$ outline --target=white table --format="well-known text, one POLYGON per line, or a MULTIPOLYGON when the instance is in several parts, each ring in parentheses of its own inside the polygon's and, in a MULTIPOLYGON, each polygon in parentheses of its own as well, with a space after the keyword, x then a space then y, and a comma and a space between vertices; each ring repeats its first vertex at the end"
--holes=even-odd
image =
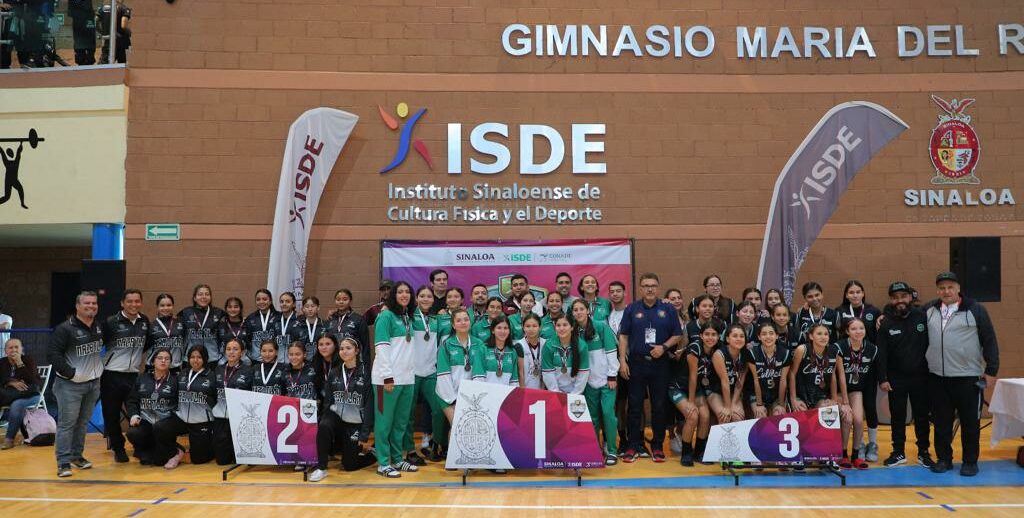
POLYGON ((998 379, 989 406, 989 410, 993 416, 993 422, 991 440, 991 446, 995 447, 1000 440, 1008 438, 1019 438, 1024 436, 1024 378, 998 379))

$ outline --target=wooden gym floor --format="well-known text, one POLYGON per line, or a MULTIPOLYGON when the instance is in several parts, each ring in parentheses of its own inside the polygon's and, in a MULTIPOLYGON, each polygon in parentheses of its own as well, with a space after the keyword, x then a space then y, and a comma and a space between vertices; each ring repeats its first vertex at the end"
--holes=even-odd
MULTIPOLYGON (((320 483, 302 483, 302 474, 278 467, 254 467, 230 473, 228 482, 221 482, 222 466, 185 464, 172 471, 137 464, 115 465, 99 434, 89 434, 85 455, 96 465, 91 470, 75 470, 73 478, 57 479, 52 448, 17 447, 0 453, 0 506, 2 517, 43 516, 52 513, 73 517, 230 516, 312 516, 327 513, 345 516, 454 516, 476 513, 492 516, 641 516, 660 511, 689 516, 864 516, 947 516, 951 513, 972 516, 1024 516, 1024 471, 1012 461, 1021 440, 1005 441, 990 449, 988 430, 982 432, 981 473, 976 478, 961 477, 956 470, 939 476, 913 464, 888 469, 876 464, 866 471, 847 471, 848 487, 840 487, 837 476, 818 472, 745 474, 739 487, 716 466, 680 467, 674 455, 660 465, 643 458, 635 464, 585 472, 583 487, 577 488, 571 473, 526 471, 502 476, 484 472, 471 474, 468 487, 462 487, 460 473, 444 471, 442 464, 431 464, 398 480, 386 480, 374 474, 371 467, 356 473, 341 472, 333 461, 329 477, 320 483)), ((878 431, 882 457, 889 455, 889 429, 884 426, 878 431)), ((916 459, 912 427, 908 427, 907 458, 916 459)))

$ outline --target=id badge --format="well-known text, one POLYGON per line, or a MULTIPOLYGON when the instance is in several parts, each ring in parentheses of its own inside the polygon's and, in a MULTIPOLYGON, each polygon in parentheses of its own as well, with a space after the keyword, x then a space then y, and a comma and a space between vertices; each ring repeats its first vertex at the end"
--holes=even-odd
POLYGON ((648 345, 654 345, 656 342, 656 330, 653 328, 645 328, 645 343, 648 345))

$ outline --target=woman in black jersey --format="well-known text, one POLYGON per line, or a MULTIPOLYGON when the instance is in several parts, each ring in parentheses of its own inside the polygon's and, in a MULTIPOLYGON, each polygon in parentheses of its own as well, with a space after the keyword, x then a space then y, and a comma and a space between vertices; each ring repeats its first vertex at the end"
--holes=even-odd
POLYGON ((785 304, 779 304, 772 306, 771 312, 772 322, 778 335, 777 341, 778 345, 787 349, 791 352, 799 345, 799 333, 792 319, 792 314, 789 309, 785 304))
POLYGON ((251 390, 252 374, 250 367, 244 364, 243 359, 244 344, 240 339, 230 338, 225 345, 225 362, 217 367, 214 374, 216 386, 216 403, 213 409, 213 440, 215 459, 218 465, 235 464, 233 443, 227 410, 226 389, 251 390))
POLYGON ((787 413, 787 386, 791 354, 789 349, 778 344, 778 335, 773 323, 763 323, 758 326, 758 340, 750 350, 751 361, 749 365, 752 378, 746 394, 754 417, 758 418, 787 413), (760 386, 760 398, 754 391, 754 385, 760 386))
POLYGON ((776 305, 784 303, 784 299, 783 295, 781 291, 775 288, 771 288, 766 291, 764 295, 764 307, 770 312, 776 305))
POLYGON ((184 450, 177 442, 177 436, 188 434, 190 459, 192 464, 202 464, 210 461, 214 456, 212 442, 212 410, 216 400, 216 388, 214 376, 205 366, 210 363, 206 354, 207 350, 203 345, 192 345, 186 355, 188 366, 178 377, 178 400, 176 410, 174 414, 157 422, 154 426, 154 434, 156 441, 156 456, 169 459, 164 465, 165 469, 174 469, 179 465, 184 455, 184 450))
MULTIPOLYGON (((715 315, 726 324, 732 324, 735 313, 735 302, 723 295, 723 283, 720 276, 713 274, 704 278, 703 285, 705 292, 711 299, 715 306, 715 315)), ((695 318, 696 314, 696 297, 690 304, 688 308, 688 312, 691 319, 695 318)))
MULTIPOLYGON (((857 318, 863 321, 866 333, 865 340, 873 344, 877 344, 876 336, 881 310, 867 302, 863 284, 856 280, 849 280, 844 289, 844 300, 836 309, 839 318, 838 327, 840 331, 839 338, 845 337, 845 329, 850 320, 857 318)), ((868 440, 861 453, 860 458, 873 462, 878 460, 877 430, 878 426, 878 415, 876 402, 878 385, 873 368, 862 382, 863 387, 864 415, 867 424, 868 440)))
POLYGON ((337 342, 348 336, 354 337, 360 345, 360 359, 368 364, 370 359, 368 327, 363 316, 352 310, 353 294, 348 288, 341 288, 336 291, 334 296, 335 308, 330 312, 327 325, 328 333, 333 334, 337 342))
POLYGON ((250 391, 281 396, 285 391, 285 371, 287 367, 278 361, 278 346, 276 340, 268 339, 261 344, 261 362, 252 365, 252 383, 250 391))
MULTIPOLYGON (((679 345, 668 354, 671 361, 671 377, 668 394, 670 402, 684 418, 680 437, 681 441, 680 464, 688 467, 694 465, 694 451, 692 443, 695 431, 697 435, 698 448, 701 452, 709 430, 709 415, 704 392, 697 378, 706 379, 706 372, 702 372, 709 360, 703 352, 702 341, 705 335, 701 333, 701 339, 686 346, 679 345)), ((703 325, 712 351, 719 339, 719 331, 708 322, 703 325)))
POLYGON ((714 302, 709 295, 704 294, 699 296, 694 299, 695 313, 696 317, 691 319, 685 324, 684 329, 687 339, 687 343, 693 343, 701 340, 701 333, 704 325, 716 318, 715 307, 714 302))
POLYGON ((277 314, 272 304, 272 293, 266 289, 258 289, 254 295, 256 310, 246 317, 245 322, 246 333, 248 337, 248 345, 245 351, 244 360, 247 364, 254 364, 261 361, 260 347, 263 342, 276 336, 277 314))
POLYGON ((747 356, 742 353, 746 350, 746 335, 742 326, 738 324, 732 324, 725 331, 725 344, 718 347, 711 355, 711 369, 708 374, 711 392, 707 398, 711 414, 716 417, 719 424, 727 423, 744 419, 742 391, 746 369, 747 356))
POLYGON ((316 344, 319 337, 327 333, 327 328, 326 323, 319 318, 319 312, 320 302, 318 298, 314 296, 307 296, 303 298, 302 307, 303 319, 297 324, 293 325, 289 333, 290 343, 299 342, 305 347, 305 359, 311 361, 316 352, 316 344))
POLYGON ((177 378, 169 371, 172 355, 169 349, 161 348, 153 353, 153 370, 140 375, 132 392, 127 398, 126 408, 129 419, 129 428, 126 435, 129 442, 133 445, 135 457, 139 459, 142 465, 164 465, 169 458, 158 454, 154 432, 154 425, 161 420, 170 417, 176 409, 178 400, 177 387, 177 378))
POLYGON ((317 400, 316 374, 311 361, 305 361, 305 344, 298 342, 293 342, 289 347, 287 353, 288 367, 285 373, 286 381, 285 396, 303 399, 317 400))
POLYGON ((685 328, 688 318, 686 306, 682 291, 676 288, 671 288, 665 291, 664 297, 665 301, 672 305, 675 309, 681 327, 685 328))
POLYGON ((359 345, 354 338, 348 337, 342 340, 339 346, 332 335, 326 335, 318 340, 318 350, 329 349, 340 350, 340 364, 335 364, 328 372, 328 376, 323 388, 323 407, 317 433, 317 448, 318 462, 317 467, 307 479, 311 482, 318 482, 326 478, 328 461, 336 447, 341 448, 341 467, 346 471, 353 471, 367 467, 376 462, 374 456, 365 453, 369 440, 373 410, 373 390, 369 371, 364 363, 359 360, 359 345))
MULTIPOLYGON (((277 316, 277 323, 275 331, 275 339, 278 346, 278 350, 285 350, 291 341, 290 338, 292 326, 297 325, 300 319, 295 313, 296 299, 294 293, 290 292, 285 292, 280 294, 279 299, 280 312, 277 316)), ((262 355, 262 344, 261 346, 261 357, 262 355)))
POLYGON ((814 281, 803 284, 802 293, 806 304, 797 314, 796 322, 800 332, 800 343, 809 343, 808 333, 811 327, 819 323, 824 324, 834 336, 838 319, 836 311, 824 305, 823 291, 821 285, 814 281))
MULTIPOLYGON (((243 305, 241 300, 237 297, 229 297, 225 302, 224 306, 226 317, 222 320, 218 330, 218 340, 222 353, 228 341, 232 339, 239 341, 244 351, 247 346, 248 340, 248 334, 245 328, 243 314, 243 305)), ((223 356, 218 363, 223 364, 225 360, 223 356)))
POLYGON ((844 333, 846 337, 838 344, 845 374, 849 405, 851 409, 853 439, 852 458, 846 454, 851 430, 851 426, 844 421, 843 434, 843 457, 840 467, 855 467, 859 469, 867 469, 868 465, 860 454, 862 445, 865 416, 865 406, 875 402, 866 400, 865 385, 874 384, 873 367, 878 354, 878 348, 866 338, 866 323, 856 317, 847 321, 844 333))
MULTIPOLYGON (((711 358, 714 352, 720 344, 721 332, 725 326, 721 321, 714 318, 702 324, 698 341, 691 343, 686 350, 686 361, 688 368, 687 391, 687 400, 691 402, 697 407, 696 436, 694 447, 694 455, 698 461, 702 463, 708 435, 710 430, 711 416, 707 398, 711 393, 711 382, 710 373, 713 369, 711 358)), ((683 430, 684 444, 689 437, 683 430)))
POLYGON ((792 365, 796 367, 790 369, 789 394, 793 411, 804 411, 810 409, 836 405, 840 406, 840 412, 844 425, 849 426, 850 415, 843 362, 838 345, 830 342, 831 334, 829 326, 821 322, 811 325, 808 331, 809 343, 800 345, 795 351, 792 365))
POLYGON ((743 290, 742 297, 743 301, 750 302, 754 307, 756 314, 756 320, 758 324, 763 322, 770 321, 770 314, 768 310, 768 306, 763 302, 762 292, 757 287, 748 287, 743 290))
MULTIPOLYGON (((167 349, 171 356, 169 367, 171 372, 176 375, 180 370, 183 362, 185 331, 181 319, 175 317, 174 310, 174 298, 170 294, 162 293, 156 297, 157 313, 150 327, 147 339, 147 347, 154 353, 160 349, 167 349)), ((153 366, 153 355, 146 361, 147 366, 153 366)))
POLYGON ((338 349, 339 340, 332 334, 328 334, 319 338, 317 342, 317 354, 314 358, 311 363, 316 379, 316 384, 320 393, 320 399, 323 400, 324 395, 322 391, 327 383, 331 369, 340 364, 340 359, 338 349))
POLYGON ((208 284, 200 284, 194 287, 193 296, 193 305, 180 311, 178 317, 182 322, 186 334, 185 343, 186 349, 190 349, 194 346, 199 345, 205 347, 210 369, 216 365, 221 356, 220 345, 217 339, 217 331, 225 315, 222 309, 212 306, 212 290, 208 284))
POLYGON ((745 300, 736 305, 735 323, 741 325, 744 331, 746 343, 750 344, 757 340, 757 332, 756 328, 757 320, 757 309, 751 301, 745 300))

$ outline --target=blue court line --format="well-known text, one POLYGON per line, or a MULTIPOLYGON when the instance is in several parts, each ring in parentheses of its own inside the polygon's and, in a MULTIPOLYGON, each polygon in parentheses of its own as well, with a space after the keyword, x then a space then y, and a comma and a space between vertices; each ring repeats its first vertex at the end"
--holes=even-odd
POLYGON ((919 491, 916 493, 924 498, 931 500, 934 498, 930 496, 922 491, 919 491))
POLYGON ((162 502, 167 500, 167 497, 163 497, 153 502, 154 505, 162 503, 162 502))
POLYGON ((173 493, 178 494, 180 494, 185 491, 186 491, 187 488, 180 488, 173 493))
POLYGON ((128 518, 131 518, 145 511, 145 509, 140 509, 142 508, 138 509, 132 513, 128 515, 127 514, 128 518))
POLYGON ((951 512, 956 512, 956 510, 952 507, 946 504, 941 504, 941 507, 951 512))
MULTIPOLYGON (((980 472, 976 477, 961 477, 954 469, 944 474, 934 474, 927 468, 920 466, 881 467, 864 470, 844 470, 849 487, 884 487, 959 486, 963 487, 1024 485, 1024 472, 1012 460, 979 462, 980 472)), ((734 487, 733 478, 723 471, 721 475, 709 475, 651 478, 605 479, 588 479, 584 471, 582 487, 678 488, 723 488, 734 487)), ((828 473, 809 470, 804 473, 766 471, 761 473, 740 474, 740 487, 770 488, 815 487, 840 487, 840 478, 828 473)), ((487 475, 482 474, 475 477, 471 474, 468 487, 574 487, 576 482, 574 477, 557 480, 533 481, 502 481, 480 480, 487 475)))

